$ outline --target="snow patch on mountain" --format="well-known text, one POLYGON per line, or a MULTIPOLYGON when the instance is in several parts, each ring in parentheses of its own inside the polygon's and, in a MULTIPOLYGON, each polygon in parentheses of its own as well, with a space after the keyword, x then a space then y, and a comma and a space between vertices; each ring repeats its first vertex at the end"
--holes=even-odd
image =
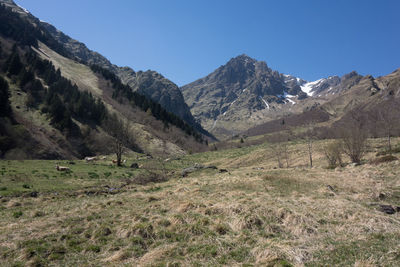
POLYGON ((289 98, 285 99, 290 102, 292 105, 296 104, 296 102, 289 98))
POLYGON ((313 96, 313 94, 312 90, 322 82, 326 80, 323 78, 316 81, 306 83, 301 86, 300 86, 302 91, 306 93, 309 96, 313 96))
POLYGON ((260 96, 258 97, 263 101, 267 108, 268 109, 270 109, 270 107, 267 101, 265 100, 260 96))

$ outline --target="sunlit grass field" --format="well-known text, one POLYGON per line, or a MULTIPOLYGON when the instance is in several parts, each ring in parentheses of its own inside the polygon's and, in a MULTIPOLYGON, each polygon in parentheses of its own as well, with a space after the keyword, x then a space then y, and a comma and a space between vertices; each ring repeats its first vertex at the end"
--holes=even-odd
POLYGON ((400 213, 387 214, 378 209, 381 204, 400 206, 400 165, 398 160, 377 165, 369 163, 384 146, 384 139, 369 140, 369 148, 363 164, 359 166, 349 165, 328 170, 322 150, 328 141, 317 141, 314 147, 314 168, 308 168, 306 144, 299 142, 290 142, 290 168, 279 169, 269 144, 188 155, 169 159, 137 159, 137 155, 126 155, 125 168, 111 165, 112 156, 91 164, 81 161, 0 161, 0 264, 4 266, 180 266, 400 266, 400 213), (168 181, 142 185, 137 182, 150 174, 169 177, 168 181), (181 170, 197 163, 206 166, 214 165, 219 169, 200 169, 181 178, 181 170), (70 167, 70 172, 60 172, 55 169, 55 164, 70 167), (132 162, 139 163, 140 169, 129 168, 132 162))

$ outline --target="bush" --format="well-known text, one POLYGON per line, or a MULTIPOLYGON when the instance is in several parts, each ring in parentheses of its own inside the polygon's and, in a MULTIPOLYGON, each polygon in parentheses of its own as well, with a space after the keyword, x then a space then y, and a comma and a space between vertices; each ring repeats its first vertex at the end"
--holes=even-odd
POLYGON ((342 157, 343 150, 342 143, 339 141, 335 141, 335 142, 328 144, 330 145, 325 146, 324 151, 325 156, 328 162, 328 167, 330 168, 334 168, 338 166, 343 166, 342 157))
POLYGON ((342 125, 340 130, 343 144, 343 152, 350 158, 353 163, 360 164, 363 157, 366 151, 367 143, 367 136, 368 138, 366 127, 366 119, 362 112, 358 110, 354 110, 350 112, 350 117, 347 124, 342 125))

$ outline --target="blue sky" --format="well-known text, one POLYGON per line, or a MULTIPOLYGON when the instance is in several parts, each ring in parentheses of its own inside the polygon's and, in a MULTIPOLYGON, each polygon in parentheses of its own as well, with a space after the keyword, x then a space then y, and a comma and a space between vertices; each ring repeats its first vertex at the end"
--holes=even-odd
POLYGON ((102 54, 115 64, 132 67, 135 71, 151 69, 159 72, 180 86, 201 78, 227 62, 231 58, 244 53, 258 60, 266 61, 269 67, 282 73, 291 74, 310 81, 333 75, 342 75, 356 69, 362 75, 371 74, 375 77, 388 74, 400 67, 400 1, 396 0, 274 0, 167 0, 83 0, 56 1, 52 0, 15 0, 18 4, 28 9, 33 15, 52 24, 68 35, 86 44, 89 48, 102 54))

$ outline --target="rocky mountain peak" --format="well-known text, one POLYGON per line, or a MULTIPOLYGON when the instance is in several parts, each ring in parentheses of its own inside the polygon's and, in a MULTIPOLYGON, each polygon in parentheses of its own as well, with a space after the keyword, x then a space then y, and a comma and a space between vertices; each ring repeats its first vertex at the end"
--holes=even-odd
POLYGON ((349 73, 344 75, 342 78, 343 79, 348 79, 358 76, 362 76, 360 75, 355 71, 353 71, 349 73))
POLYGON ((286 84, 284 77, 277 71, 271 70, 265 61, 258 61, 244 54, 243 54, 229 60, 229 61, 207 76, 196 81, 181 88, 184 96, 195 118, 202 123, 202 125, 216 133, 226 134, 226 128, 218 126, 218 122, 227 121, 241 121, 243 128, 247 127, 245 122, 250 118, 257 120, 260 114, 261 117, 270 116, 276 112, 277 105, 282 104, 294 105, 296 97, 303 98, 308 96, 301 91, 299 84, 286 84))

